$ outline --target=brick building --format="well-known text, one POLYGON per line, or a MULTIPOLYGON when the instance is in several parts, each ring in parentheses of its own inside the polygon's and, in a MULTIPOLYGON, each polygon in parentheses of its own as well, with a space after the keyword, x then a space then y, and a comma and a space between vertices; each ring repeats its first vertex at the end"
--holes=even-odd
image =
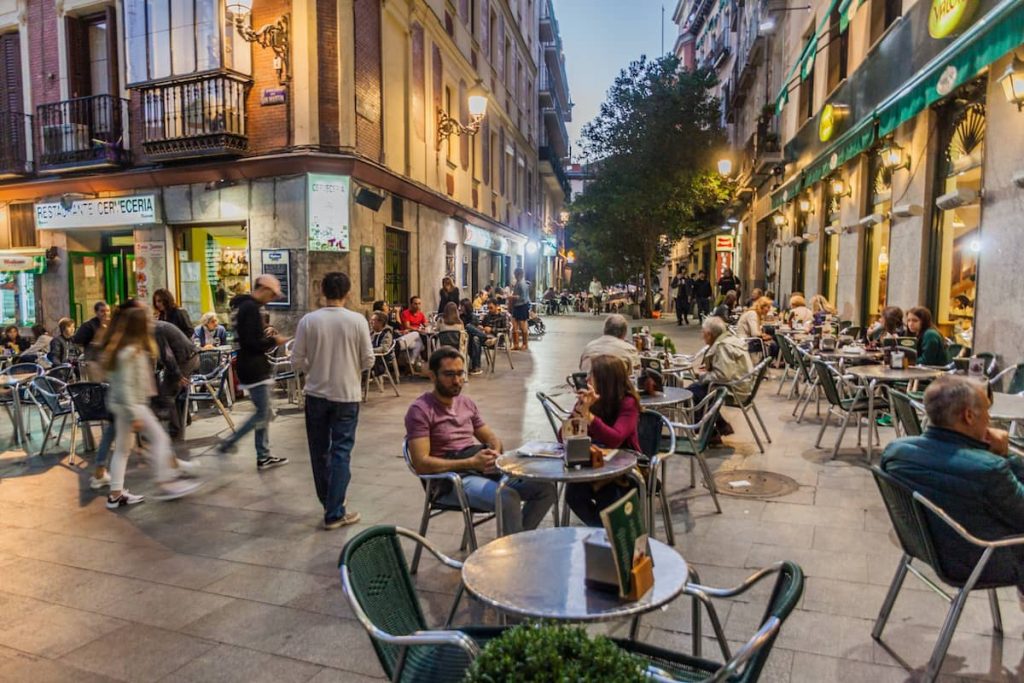
POLYGON ((267 269, 289 277, 288 300, 273 310, 274 323, 285 328, 315 304, 320 274, 342 269, 353 277, 352 307, 367 309, 376 298, 402 303, 416 293, 433 307, 442 275, 452 274, 465 296, 489 283, 505 284, 527 257, 527 240, 540 236, 538 74, 540 0, 418 0, 402 3, 364 0, 257 0, 253 3, 218 0, 0 0, 0 321, 28 324, 38 320, 52 327, 60 317, 88 318, 95 301, 145 297, 161 286, 170 289, 195 318, 209 309, 224 313, 232 294, 247 291, 255 275, 267 269), (486 114, 479 120, 468 112, 471 95, 487 96, 486 114))

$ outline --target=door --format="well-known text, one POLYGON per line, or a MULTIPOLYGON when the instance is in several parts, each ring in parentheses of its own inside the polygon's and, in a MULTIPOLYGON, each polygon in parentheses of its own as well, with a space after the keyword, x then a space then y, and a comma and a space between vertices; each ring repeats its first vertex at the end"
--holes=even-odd
POLYGON ((409 237, 407 232, 387 228, 385 232, 385 297, 389 303, 405 306, 409 298, 409 264, 408 260, 409 246, 409 237))
POLYGON ((69 252, 69 286, 71 310, 70 315, 78 325, 93 316, 93 306, 101 300, 111 304, 114 292, 107 290, 110 280, 107 265, 107 255, 96 252, 69 252))

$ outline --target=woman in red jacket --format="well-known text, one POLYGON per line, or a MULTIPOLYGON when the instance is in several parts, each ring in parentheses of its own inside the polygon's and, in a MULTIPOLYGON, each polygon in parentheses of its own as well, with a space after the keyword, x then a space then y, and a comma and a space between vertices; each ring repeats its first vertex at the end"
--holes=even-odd
MULTIPOLYGON (((638 425, 641 408, 639 396, 630 379, 625 363, 617 357, 602 354, 592 360, 587 389, 580 391, 574 413, 588 423, 588 433, 594 444, 609 448, 625 448, 639 452, 638 425)), ((627 493, 631 487, 627 480, 618 479, 591 483, 573 484, 566 487, 565 498, 571 510, 588 526, 602 527, 599 512, 627 493)))

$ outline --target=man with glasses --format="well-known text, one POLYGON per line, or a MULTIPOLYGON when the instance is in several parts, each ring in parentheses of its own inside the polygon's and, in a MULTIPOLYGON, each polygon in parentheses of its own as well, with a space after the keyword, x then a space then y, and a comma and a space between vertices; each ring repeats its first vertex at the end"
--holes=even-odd
MULTIPOLYGON (((494 511, 495 497, 500 477, 494 462, 502 451, 502 443, 492 429, 486 425, 474 402, 461 394, 465 381, 465 362, 460 353, 451 347, 441 347, 430 356, 429 363, 430 376, 435 385, 433 391, 422 395, 411 404, 405 416, 406 435, 413 468, 420 474, 435 474, 445 472, 459 472, 470 507, 476 509, 494 511)), ((515 481, 502 491, 503 534, 536 528, 555 502, 555 486, 545 482, 515 481)), ((460 503, 449 482, 443 481, 444 487, 435 487, 435 501, 456 506, 460 503)))

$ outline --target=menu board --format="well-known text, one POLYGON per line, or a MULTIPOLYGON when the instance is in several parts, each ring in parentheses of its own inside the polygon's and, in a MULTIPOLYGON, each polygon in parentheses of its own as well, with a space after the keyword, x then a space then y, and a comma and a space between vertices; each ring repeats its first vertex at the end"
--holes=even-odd
POLYGON ((632 591, 632 569, 639 559, 648 553, 647 542, 648 540, 637 490, 633 488, 629 493, 608 507, 600 511, 600 516, 609 541, 618 577, 620 597, 626 597, 632 591))
POLYGON ((266 308, 288 308, 292 306, 291 287, 290 250, 284 249, 261 250, 261 273, 269 275, 273 275, 279 280, 281 287, 281 296, 277 299, 266 304, 266 308))
MULTIPOLYGON (((134 244, 135 261, 136 296, 139 300, 148 301, 154 291, 166 286, 167 275, 166 270, 166 247, 164 241, 145 241, 134 244)), ((88 263, 86 269, 88 278, 88 263)))

